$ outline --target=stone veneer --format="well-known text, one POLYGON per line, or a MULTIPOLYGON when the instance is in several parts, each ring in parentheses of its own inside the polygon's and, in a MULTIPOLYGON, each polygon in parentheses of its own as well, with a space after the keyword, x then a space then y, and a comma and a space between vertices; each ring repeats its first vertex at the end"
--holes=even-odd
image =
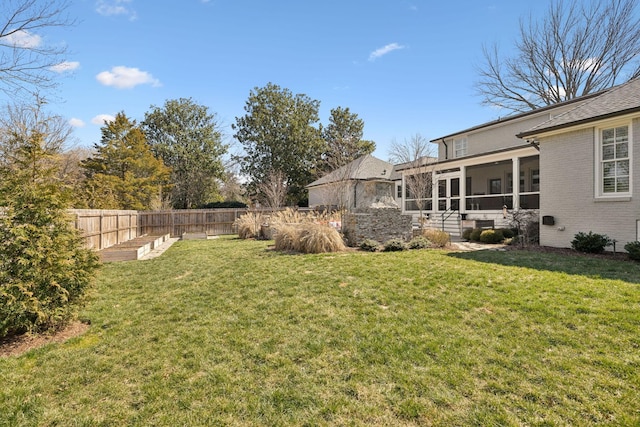
POLYGON ((370 208, 359 209, 354 212, 347 213, 344 218, 343 229, 347 243, 351 246, 359 246, 365 239, 371 239, 383 243, 391 239, 401 239, 407 241, 411 239, 412 235, 412 215, 402 215, 400 209, 396 207, 383 207, 379 208, 369 207, 370 208))

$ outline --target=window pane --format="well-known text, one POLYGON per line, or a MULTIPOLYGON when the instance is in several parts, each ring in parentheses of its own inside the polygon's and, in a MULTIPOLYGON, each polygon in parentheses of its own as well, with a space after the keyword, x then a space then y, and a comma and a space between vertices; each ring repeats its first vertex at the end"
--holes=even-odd
POLYGON ((616 144, 616 158, 618 159, 623 158, 627 158, 628 156, 628 143, 624 142, 626 143, 620 143, 616 144))
POLYGON ((606 193, 610 193, 615 192, 615 178, 605 178, 603 181, 603 192, 606 193))
POLYGON ((489 189, 490 194, 501 194, 502 190, 501 185, 501 179, 490 179, 489 183, 490 189, 489 189))
POLYGON ((624 161, 620 161, 616 162, 617 167, 616 174, 618 176, 628 176, 629 174, 629 162, 630 161, 626 160, 624 161))
POLYGON ((627 177, 617 178, 617 192, 628 192, 629 190, 629 178, 627 177))
POLYGON ((614 158, 614 146, 612 145, 603 145, 602 148, 602 156, 603 160, 610 160, 614 158))
POLYGON ((602 131, 602 142, 606 144, 607 143, 612 143, 614 139, 614 129, 607 129, 602 131))
POLYGON ((615 177, 616 172, 615 167, 615 162, 606 162, 604 163, 603 164, 603 177, 607 178, 608 177, 615 177))
POLYGON ((626 142, 628 139, 628 129, 625 125, 624 127, 619 127, 615 129, 616 142, 626 142))

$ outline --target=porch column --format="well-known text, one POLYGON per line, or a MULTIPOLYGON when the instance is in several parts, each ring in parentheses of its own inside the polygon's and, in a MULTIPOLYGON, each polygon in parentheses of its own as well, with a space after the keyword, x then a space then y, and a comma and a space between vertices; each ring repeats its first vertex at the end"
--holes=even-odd
POLYGON ((460 214, 466 213, 466 166, 460 166, 460 182, 459 186, 460 196, 460 206, 459 210, 460 214))
POLYGON ((513 209, 519 209, 519 203, 520 181, 520 158, 516 157, 512 159, 512 185, 513 209))

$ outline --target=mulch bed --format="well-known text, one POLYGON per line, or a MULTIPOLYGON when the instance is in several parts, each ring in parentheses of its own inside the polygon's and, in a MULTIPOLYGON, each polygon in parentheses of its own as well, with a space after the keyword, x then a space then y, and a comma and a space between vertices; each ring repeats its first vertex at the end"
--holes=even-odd
POLYGON ((506 250, 522 250, 545 253, 552 253, 562 255, 602 259, 635 262, 629 258, 627 252, 605 252, 598 254, 582 253, 570 248, 559 248, 535 245, 531 245, 523 247, 515 245, 505 247, 506 250))
POLYGON ((59 343, 82 334, 89 328, 89 324, 78 321, 71 323, 61 330, 46 334, 25 334, 14 336, 0 340, 0 357, 9 357, 22 355, 28 351, 45 345, 51 343, 59 343))

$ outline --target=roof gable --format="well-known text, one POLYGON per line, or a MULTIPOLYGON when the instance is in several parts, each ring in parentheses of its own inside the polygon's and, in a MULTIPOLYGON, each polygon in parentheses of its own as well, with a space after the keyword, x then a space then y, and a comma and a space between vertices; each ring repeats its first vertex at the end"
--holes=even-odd
POLYGON ((344 166, 337 169, 306 186, 312 187, 335 182, 339 182, 347 180, 367 180, 376 179, 389 180, 394 166, 390 163, 377 158, 371 155, 365 155, 344 166))

